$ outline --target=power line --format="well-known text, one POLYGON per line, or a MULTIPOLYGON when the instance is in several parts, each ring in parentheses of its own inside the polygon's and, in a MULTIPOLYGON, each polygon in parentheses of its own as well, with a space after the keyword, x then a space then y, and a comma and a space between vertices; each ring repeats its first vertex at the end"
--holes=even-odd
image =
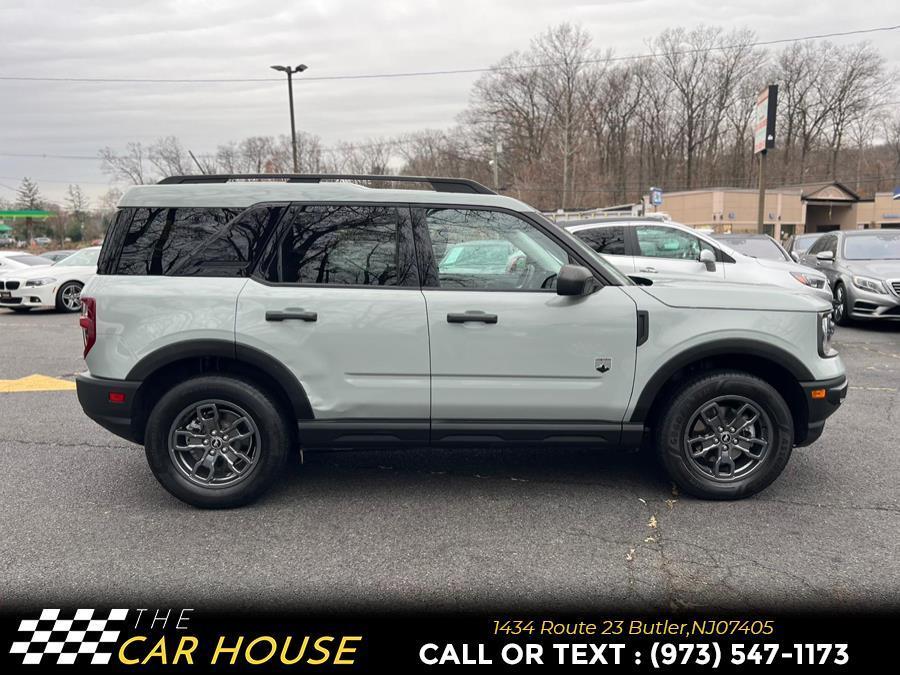
MULTIPOLYGON (((282 78, 275 77, 255 78, 117 78, 95 77, 49 77, 0 75, 0 81, 126 84, 192 84, 215 83, 266 83, 283 82, 282 78)), ((297 83, 310 82, 422 77, 486 73, 541 68, 560 64, 556 62, 549 62, 540 64, 509 65, 462 69, 448 69, 424 71, 406 71, 387 73, 370 73, 323 76, 305 76, 299 79, 297 83)), ((817 34, 799 37, 751 42, 744 45, 722 45, 671 52, 670 55, 687 55, 719 51, 725 51, 741 47, 757 47, 874 33, 900 30, 900 24, 863 29, 817 34)), ((646 54, 587 59, 577 63, 580 65, 657 58, 664 53, 648 53, 646 54)))

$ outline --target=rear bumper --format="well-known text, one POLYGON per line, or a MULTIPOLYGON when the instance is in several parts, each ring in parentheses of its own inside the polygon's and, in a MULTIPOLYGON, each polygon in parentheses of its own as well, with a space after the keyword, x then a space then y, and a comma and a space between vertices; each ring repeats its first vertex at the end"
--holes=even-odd
POLYGON ((823 381, 801 382, 807 407, 807 427, 804 434, 799 433, 796 445, 800 447, 809 445, 817 440, 821 435, 824 429, 825 422, 840 406, 847 394, 848 388, 848 382, 845 376, 823 381), (824 397, 814 399, 813 392, 824 389, 824 397))
POLYGON ((86 415, 101 426, 121 437, 132 442, 141 443, 140 435, 133 426, 132 410, 134 406, 137 391, 142 382, 97 378, 85 372, 76 376, 76 386, 78 399, 86 415), (116 403, 110 401, 110 393, 124 394, 124 401, 116 403))

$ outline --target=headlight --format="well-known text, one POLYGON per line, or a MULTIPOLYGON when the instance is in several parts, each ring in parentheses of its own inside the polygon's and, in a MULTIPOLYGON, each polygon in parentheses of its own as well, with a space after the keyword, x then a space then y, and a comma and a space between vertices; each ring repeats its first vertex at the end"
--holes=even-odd
POLYGON ((790 272, 791 276, 797 281, 807 286, 814 288, 824 288, 825 284, 825 279, 821 277, 801 272, 790 272))
POLYGON ((837 355, 837 351, 832 348, 831 342, 835 329, 835 325, 833 320, 831 310, 818 315, 818 342, 819 354, 824 358, 832 357, 837 355))
POLYGON ((35 287, 47 285, 57 282, 55 278, 47 277, 46 278, 42 278, 27 280, 25 284, 26 287, 35 287))
POLYGON ((886 291, 882 282, 876 279, 860 276, 854 276, 852 279, 854 285, 860 289, 879 294, 886 294, 886 291))

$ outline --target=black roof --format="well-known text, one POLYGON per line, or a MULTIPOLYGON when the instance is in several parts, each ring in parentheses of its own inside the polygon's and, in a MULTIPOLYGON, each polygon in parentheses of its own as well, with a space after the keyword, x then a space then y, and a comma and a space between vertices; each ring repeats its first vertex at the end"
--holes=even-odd
POLYGON ((496 194, 496 192, 473 180, 462 178, 434 177, 398 175, 350 174, 267 174, 207 174, 171 176, 160 180, 158 184, 202 184, 225 183, 231 181, 272 181, 294 183, 317 183, 330 180, 343 180, 420 183, 430 184, 435 191, 449 193, 496 194))

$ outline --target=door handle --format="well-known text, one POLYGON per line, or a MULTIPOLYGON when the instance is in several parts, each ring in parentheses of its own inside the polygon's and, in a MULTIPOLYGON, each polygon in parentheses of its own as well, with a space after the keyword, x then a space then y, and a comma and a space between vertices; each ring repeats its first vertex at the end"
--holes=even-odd
POLYGON ((265 315, 266 321, 270 321, 279 322, 287 320, 298 320, 308 322, 317 322, 317 313, 297 308, 288 308, 282 311, 267 311, 265 315))
POLYGON ((488 324, 496 324, 498 321, 498 316, 495 314, 490 314, 480 311, 468 311, 464 313, 447 313, 447 323, 455 323, 478 322, 488 324))
POLYGON ((654 267, 644 267, 639 270, 640 272, 647 273, 657 273, 657 269, 654 267))

